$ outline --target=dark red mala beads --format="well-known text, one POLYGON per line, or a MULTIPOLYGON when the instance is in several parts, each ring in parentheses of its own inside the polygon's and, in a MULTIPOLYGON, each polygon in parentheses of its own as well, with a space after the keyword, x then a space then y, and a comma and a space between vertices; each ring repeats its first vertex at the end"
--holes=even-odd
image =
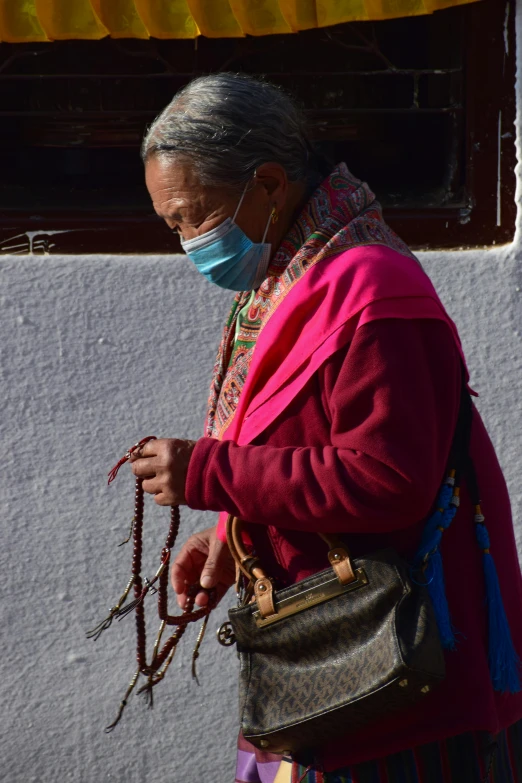
MULTIPOLYGON (((153 687, 162 681, 173 658, 178 644, 189 623, 203 619, 203 625, 200 631, 193 654, 192 675, 197 680, 195 665, 209 616, 216 603, 214 591, 210 589, 208 605, 193 612, 196 594, 203 589, 197 584, 189 586, 187 603, 182 615, 169 615, 168 610, 168 575, 171 552, 178 534, 180 522, 179 506, 172 506, 169 531, 161 555, 160 566, 151 580, 141 577, 143 535, 144 493, 141 479, 136 478, 134 513, 129 536, 122 544, 127 542, 133 537, 132 575, 117 603, 111 609, 108 616, 95 628, 87 634, 88 638, 98 639, 105 629, 110 627, 114 618, 121 619, 134 611, 136 620, 137 648, 137 669, 120 704, 119 711, 113 723, 106 727, 105 732, 111 732, 120 720, 128 699, 142 674, 148 680, 138 691, 148 698, 149 706, 153 707, 153 687), (151 661, 147 664, 146 647, 146 629, 144 600, 149 592, 158 594, 158 614, 161 622, 154 645, 151 661), (177 626, 175 630, 161 648, 161 640, 166 626, 177 626), (134 587, 134 600, 126 604, 130 591, 134 587)), ((109 484, 114 480, 120 467, 147 442, 156 438, 148 436, 130 448, 109 473, 109 484)))

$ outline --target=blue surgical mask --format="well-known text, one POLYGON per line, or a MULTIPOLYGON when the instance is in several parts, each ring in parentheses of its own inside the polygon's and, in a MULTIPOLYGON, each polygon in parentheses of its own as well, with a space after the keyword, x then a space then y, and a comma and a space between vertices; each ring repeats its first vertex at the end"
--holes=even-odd
POLYGON ((270 214, 261 243, 253 243, 235 222, 238 213, 244 198, 248 184, 247 182, 233 218, 228 218, 217 227, 193 239, 185 241, 181 238, 181 246, 199 271, 211 282, 223 288, 236 291, 248 291, 258 288, 266 277, 271 253, 271 244, 265 242, 270 222, 270 214))

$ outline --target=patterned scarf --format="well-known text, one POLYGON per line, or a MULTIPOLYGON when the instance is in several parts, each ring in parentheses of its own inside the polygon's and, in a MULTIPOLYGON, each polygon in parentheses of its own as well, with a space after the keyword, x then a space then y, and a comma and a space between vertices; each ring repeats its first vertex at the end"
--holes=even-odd
POLYGON ((319 187, 304 208, 277 251, 271 263, 267 277, 255 294, 246 312, 242 315, 237 335, 238 316, 252 296, 252 292, 241 292, 236 295, 224 329, 215 364, 208 403, 206 436, 221 439, 234 417, 241 393, 244 387, 259 334, 277 308, 283 303, 287 295, 309 269, 322 260, 359 246, 368 245, 384 245, 405 255, 412 256, 408 248, 384 222, 380 206, 368 186, 352 176, 345 164, 341 162, 319 187))

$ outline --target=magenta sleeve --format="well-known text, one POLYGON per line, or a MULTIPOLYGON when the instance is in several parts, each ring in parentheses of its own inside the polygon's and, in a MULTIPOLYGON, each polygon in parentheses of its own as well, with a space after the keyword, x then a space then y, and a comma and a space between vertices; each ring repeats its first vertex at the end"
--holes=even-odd
POLYGON ((311 531, 383 532, 406 527, 422 519, 429 511, 443 477, 458 413, 461 371, 460 359, 449 329, 442 321, 387 319, 366 324, 358 330, 350 346, 331 357, 302 393, 317 397, 317 415, 327 416, 330 431, 324 445, 287 445, 281 442, 285 416, 293 420, 294 444, 299 438, 299 427, 307 428, 307 420, 299 421, 300 400, 295 400, 294 410, 283 411, 280 422, 266 433, 267 442, 241 446, 231 441, 199 440, 190 461, 186 490, 188 505, 195 509, 225 511, 253 523, 311 531))

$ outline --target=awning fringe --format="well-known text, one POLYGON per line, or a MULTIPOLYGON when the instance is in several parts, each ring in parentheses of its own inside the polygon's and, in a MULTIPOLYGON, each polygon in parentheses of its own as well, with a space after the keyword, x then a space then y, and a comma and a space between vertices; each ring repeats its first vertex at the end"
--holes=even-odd
POLYGON ((138 38, 193 39, 200 35, 212 38, 255 36, 295 32, 353 21, 378 20, 427 14, 454 6, 463 5, 478 0, 258 0, 254 3, 250 0, 0 0, 0 41, 19 43, 77 39, 97 40, 109 36, 116 38, 138 38))

